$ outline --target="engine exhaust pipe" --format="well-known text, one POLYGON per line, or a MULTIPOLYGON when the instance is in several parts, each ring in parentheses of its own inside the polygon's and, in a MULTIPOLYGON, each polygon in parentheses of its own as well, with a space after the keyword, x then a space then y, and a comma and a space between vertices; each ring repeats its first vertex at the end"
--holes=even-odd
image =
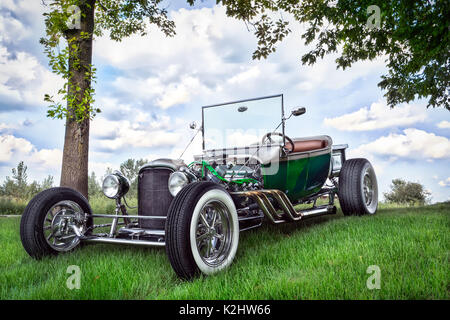
POLYGON ((315 208, 307 210, 301 211, 302 217, 303 219, 308 218, 315 217, 323 215, 332 214, 336 214, 337 210, 336 206, 331 205, 327 205, 327 206, 315 208))
POLYGON ((254 191, 233 192, 232 194, 236 196, 243 196, 252 198, 258 205, 270 222, 274 224, 277 224, 285 222, 294 222, 302 219, 320 216, 321 215, 332 214, 336 214, 336 207, 333 205, 328 205, 317 207, 311 209, 296 211, 286 194, 279 190, 256 190, 254 191), (270 200, 269 196, 273 198, 278 204, 281 209, 281 213, 275 209, 270 200))

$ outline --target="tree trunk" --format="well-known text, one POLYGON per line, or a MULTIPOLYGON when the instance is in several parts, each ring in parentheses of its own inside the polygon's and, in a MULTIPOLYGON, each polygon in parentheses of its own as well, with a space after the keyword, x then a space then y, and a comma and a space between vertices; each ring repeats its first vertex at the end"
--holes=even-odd
POLYGON ((89 127, 90 121, 88 105, 87 105, 82 118, 76 115, 75 111, 77 107, 81 106, 85 91, 91 89, 91 78, 86 76, 86 72, 90 72, 92 61, 92 36, 94 28, 94 22, 95 0, 87 0, 80 5, 81 15, 81 20, 80 29, 72 29, 67 31, 65 35, 67 39, 75 38, 74 44, 79 47, 79 51, 70 46, 71 56, 69 59, 69 69, 70 75, 68 88, 69 98, 72 94, 75 98, 75 103, 71 105, 68 102, 68 115, 66 121, 65 135, 62 164, 61 178, 60 185, 72 188, 78 191, 86 197, 88 197, 88 162, 89 140, 89 127), (90 36, 84 39, 80 38, 82 32, 88 33, 90 36), (80 62, 78 66, 76 62, 80 62))

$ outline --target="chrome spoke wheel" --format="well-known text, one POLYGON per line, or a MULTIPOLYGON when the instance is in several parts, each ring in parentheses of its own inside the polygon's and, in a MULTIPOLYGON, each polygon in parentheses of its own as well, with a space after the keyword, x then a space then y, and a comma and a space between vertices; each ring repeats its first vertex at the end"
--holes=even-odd
POLYGON ((374 193, 373 184, 369 173, 366 170, 366 172, 363 179, 363 191, 365 202, 367 206, 370 206, 373 200, 374 193))
POLYGON ((211 267, 219 266, 229 256, 231 248, 232 236, 231 214, 225 205, 220 200, 211 200, 203 205, 200 212, 196 230, 196 243, 199 254, 204 263, 211 267))
POLYGON ((73 201, 65 200, 66 201, 61 201, 52 206, 47 212, 44 219, 43 230, 44 237, 51 248, 57 251, 69 251, 78 245, 79 241, 75 229, 82 233, 86 230, 86 225, 83 211, 79 205, 73 201))
POLYGON ((373 214, 376 212, 378 205, 378 188, 377 181, 373 167, 370 165, 366 165, 363 169, 361 175, 361 184, 362 202, 365 207, 365 211, 369 214, 373 214))

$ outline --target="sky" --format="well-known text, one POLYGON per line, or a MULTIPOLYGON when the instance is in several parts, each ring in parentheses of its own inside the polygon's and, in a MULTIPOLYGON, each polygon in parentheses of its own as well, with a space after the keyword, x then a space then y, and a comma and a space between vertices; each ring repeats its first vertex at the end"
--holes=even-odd
MULTIPOLYGON (((330 135, 335 144, 348 144, 347 158, 365 157, 370 160, 376 171, 381 196, 389 189, 392 179, 401 178, 423 184, 432 194, 432 202, 450 200, 450 113, 442 108, 426 109, 426 100, 419 100, 390 109, 377 83, 386 72, 384 56, 372 61, 359 62, 344 71, 336 68, 335 55, 329 55, 312 66, 301 65, 300 57, 308 50, 300 36, 304 27, 287 15, 282 16, 290 22, 291 33, 266 60, 252 60, 252 54, 256 47, 256 37, 243 23, 227 17, 223 7, 214 5, 214 1, 204 1, 193 7, 183 6, 183 1, 168 0, 164 5, 168 8, 170 18, 175 21, 177 36, 168 39, 154 27, 150 27, 147 36, 132 36, 118 43, 111 40, 105 35, 94 40, 93 62, 98 70, 97 75, 95 106, 102 110, 91 123, 89 170, 99 177, 103 176, 107 167, 118 169, 120 163, 129 158, 154 160, 161 157, 178 158, 196 131, 189 129, 189 123, 193 121, 201 122, 201 106, 269 95, 283 94, 286 113, 298 106, 306 106, 307 114, 287 120, 286 134, 292 138, 322 135, 330 135)), ((62 80, 49 71, 48 61, 39 42, 44 33, 43 7, 40 0, 1 0, 0 5, 0 182, 11 175, 11 169, 23 160, 28 167, 29 180, 43 180, 49 173, 59 182, 64 134, 64 121, 46 118, 47 104, 43 101, 44 94, 54 95, 62 85, 62 80)), ((195 154, 201 153, 201 139, 197 136, 183 158, 187 161, 195 154)))

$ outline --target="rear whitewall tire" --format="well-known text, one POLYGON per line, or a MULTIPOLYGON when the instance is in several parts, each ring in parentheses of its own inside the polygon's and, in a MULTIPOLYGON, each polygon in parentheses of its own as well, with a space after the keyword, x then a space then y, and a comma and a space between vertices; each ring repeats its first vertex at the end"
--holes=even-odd
POLYGON ((378 206, 378 186, 376 176, 373 168, 369 161, 363 166, 363 173, 361 177, 361 186, 362 190, 361 191, 364 197, 365 205, 365 214, 375 214, 377 210, 378 206))

